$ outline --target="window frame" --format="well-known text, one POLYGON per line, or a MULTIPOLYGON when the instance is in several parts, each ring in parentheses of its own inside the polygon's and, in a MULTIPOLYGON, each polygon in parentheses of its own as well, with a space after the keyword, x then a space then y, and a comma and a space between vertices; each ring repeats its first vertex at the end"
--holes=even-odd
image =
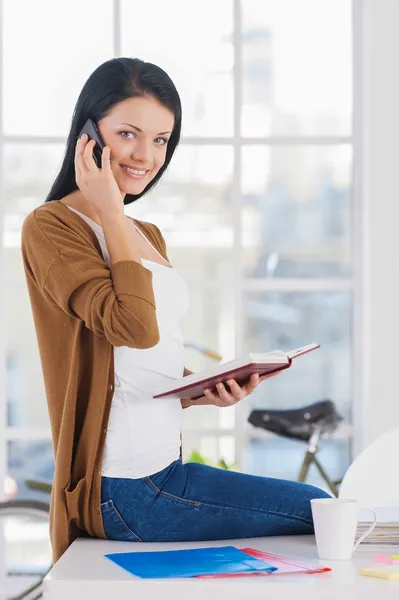
MULTIPOLYGON (((368 315, 364 311, 365 273, 369 267, 365 257, 364 240, 365 222, 355 219, 352 239, 354 274, 352 279, 317 280, 313 279, 285 279, 262 280, 248 279, 243 276, 241 244, 241 159, 242 147, 248 145, 322 145, 349 144, 353 150, 353 174, 352 187, 353 209, 355 216, 362 213, 365 186, 362 154, 359 150, 363 141, 362 135, 364 124, 362 97, 365 91, 363 78, 365 45, 369 43, 364 37, 366 12, 364 5, 372 0, 352 0, 353 14, 353 47, 354 51, 353 108, 354 115, 352 136, 317 136, 244 138, 241 134, 241 119, 242 89, 241 85, 242 63, 241 28, 242 23, 241 2, 246 0, 231 0, 233 4, 234 18, 233 42, 235 59, 233 68, 234 118, 232 137, 189 137, 181 139, 181 145, 230 145, 233 149, 232 205, 234 241, 232 260, 236 265, 234 285, 235 348, 237 354, 243 347, 244 333, 242 321, 243 296, 246 291, 257 289, 279 291, 293 291, 299 289, 305 291, 346 290, 351 289, 354 297, 353 308, 354 327, 353 346, 354 373, 361 372, 362 376, 353 378, 353 430, 347 427, 343 435, 353 437, 353 448, 355 455, 363 445, 362 426, 364 421, 363 400, 365 396, 366 380, 363 374, 370 348, 366 343, 368 315)), ((48 428, 6 427, 5 348, 4 336, 0 336, 0 501, 4 496, 3 484, 7 470, 7 443, 12 440, 51 440, 51 432, 48 428)), ((247 407, 244 402, 237 405, 234 430, 184 430, 184 436, 198 436, 201 432, 206 436, 224 437, 230 434, 235 436, 236 461, 238 465, 242 464, 245 449, 251 436, 246 426, 247 407)), ((0 93, 0 156, 3 156, 3 146, 7 143, 65 143, 65 137, 5 135, 3 131, 3 114, 2 97, 0 93)), ((114 0, 113 5, 113 46, 114 56, 121 56, 121 24, 122 0, 114 0)), ((0 295, 0 329, 5 318, 3 296, 0 295)), ((5 213, 5 202, 0 204, 0 224, 3 225, 5 213)), ((0 0, 0 37, 3 30, 3 4, 0 0)), ((3 274, 4 250, 3 245, 0 254, 0 278, 3 274)), ((0 159, 0 189, 3 189, 2 169, 4 165, 0 159)), ((3 68, 0 62, 0 88, 3 88, 3 68)), ((381 250, 375 249, 376 253, 381 257, 381 250)))

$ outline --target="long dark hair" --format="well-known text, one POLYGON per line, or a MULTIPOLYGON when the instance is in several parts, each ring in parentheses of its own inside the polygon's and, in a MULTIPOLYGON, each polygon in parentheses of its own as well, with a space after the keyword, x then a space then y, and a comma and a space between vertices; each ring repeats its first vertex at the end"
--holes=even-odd
POLYGON ((154 97, 174 114, 174 127, 168 142, 165 163, 141 193, 136 195, 126 194, 124 200, 125 205, 138 199, 152 188, 160 179, 168 166, 180 139, 182 114, 180 97, 172 81, 165 71, 153 64, 136 58, 121 57, 109 60, 99 66, 90 76, 83 87, 76 104, 68 137, 64 158, 58 174, 45 201, 47 202, 60 199, 78 188, 75 178, 74 156, 77 138, 83 126, 88 118, 93 119, 96 123, 107 115, 116 104, 133 97, 154 97))

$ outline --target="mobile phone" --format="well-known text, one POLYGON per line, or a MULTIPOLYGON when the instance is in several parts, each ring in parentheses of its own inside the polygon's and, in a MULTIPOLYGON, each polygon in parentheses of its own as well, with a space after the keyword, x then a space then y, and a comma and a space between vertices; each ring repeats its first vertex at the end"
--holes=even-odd
POLYGON ((102 163, 102 151, 105 145, 103 140, 99 132, 98 128, 96 124, 93 120, 89 118, 84 125, 82 129, 79 134, 79 139, 85 132, 88 136, 89 140, 94 139, 96 143, 93 149, 93 157, 97 167, 101 169, 102 163))

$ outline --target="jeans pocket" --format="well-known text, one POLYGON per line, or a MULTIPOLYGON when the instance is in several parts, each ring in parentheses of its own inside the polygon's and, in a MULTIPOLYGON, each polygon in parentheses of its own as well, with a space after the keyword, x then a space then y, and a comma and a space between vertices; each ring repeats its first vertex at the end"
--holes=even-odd
POLYGON ((160 489, 156 486, 152 480, 152 477, 145 477, 144 481, 146 482, 148 486, 152 489, 155 495, 170 501, 176 504, 193 507, 198 507, 202 504, 198 501, 188 499, 160 489))
POLYGON ((141 538, 129 527, 117 509, 112 499, 109 500, 101 504, 101 509, 104 531, 108 539, 118 541, 133 541, 142 542, 141 538))

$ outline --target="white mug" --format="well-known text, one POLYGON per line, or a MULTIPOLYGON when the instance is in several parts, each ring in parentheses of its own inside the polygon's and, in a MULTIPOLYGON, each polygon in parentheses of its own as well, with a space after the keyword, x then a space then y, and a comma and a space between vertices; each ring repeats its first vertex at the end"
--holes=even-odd
POLYGON ((311 506, 318 554, 320 559, 329 560, 347 560, 351 558, 353 553, 361 542, 371 533, 377 522, 377 515, 374 510, 368 508, 373 514, 374 519, 372 523, 365 533, 355 542, 358 520, 359 505, 357 500, 337 498, 324 498, 320 499, 311 499, 311 506))

